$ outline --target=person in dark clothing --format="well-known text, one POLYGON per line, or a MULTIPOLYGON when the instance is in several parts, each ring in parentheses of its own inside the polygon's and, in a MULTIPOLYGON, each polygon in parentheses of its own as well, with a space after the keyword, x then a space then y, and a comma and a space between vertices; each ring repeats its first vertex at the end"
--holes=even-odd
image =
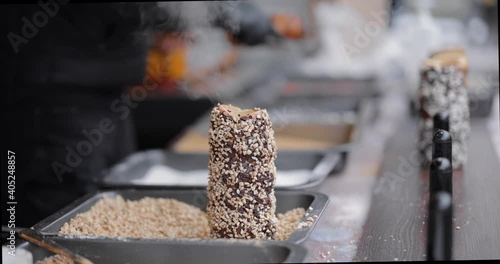
MULTIPOLYGON (((16 153, 16 226, 29 227, 83 195, 96 190, 105 170, 134 151, 135 145, 133 122, 129 109, 134 100, 122 93, 126 87, 143 84, 149 43, 149 33, 155 30, 185 30, 184 26, 179 17, 152 3, 126 3, 66 4, 53 0, 49 6, 33 5, 11 5, 3 9, 9 29, 7 36, 8 46, 5 58, 8 68, 4 85, 8 88, 3 104, 8 110, 6 123, 10 127, 7 131, 7 149, 16 153), (45 12, 46 23, 42 23, 43 17, 39 12, 45 12)), ((249 45, 261 44, 272 31, 270 22, 259 9, 248 3, 224 5, 216 8, 217 15, 211 22, 232 32, 236 40, 249 45)), ((2 214, 4 226, 8 220, 6 214, 2 214)), ((3 202, 7 199, 7 193, 3 192, 3 202)))

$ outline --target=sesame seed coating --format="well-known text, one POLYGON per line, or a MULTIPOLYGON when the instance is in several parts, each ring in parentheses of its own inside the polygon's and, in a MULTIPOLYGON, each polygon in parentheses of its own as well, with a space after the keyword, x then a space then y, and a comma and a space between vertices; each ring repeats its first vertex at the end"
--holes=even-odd
POLYGON ((243 110, 234 106, 218 104, 211 112, 209 132, 209 180, 207 190, 209 201, 207 208, 207 212, 210 229, 210 236, 214 238, 273 239, 277 228, 277 219, 275 215, 276 203, 274 192, 274 186, 276 179, 276 169, 274 163, 277 154, 272 125, 267 111, 259 108, 243 110))
POLYGON ((420 153, 422 167, 428 168, 432 159, 432 154, 433 122, 432 117, 439 112, 448 111, 450 114, 450 132, 453 140, 452 145, 452 164, 455 169, 460 167, 467 161, 467 146, 466 142, 470 134, 470 127, 469 123, 470 117, 469 102, 467 92, 465 85, 466 73, 466 69, 461 61, 453 63, 449 62, 444 63, 434 60, 428 60, 423 63, 421 69, 421 79, 418 94, 418 106, 420 113, 419 124, 419 138, 418 145, 420 153))
POLYGON ((70 235, 100 236, 115 237, 144 238, 193 238, 208 237, 209 233, 208 221, 206 215, 201 209, 174 199, 145 197, 138 200, 127 200, 120 196, 112 197, 104 196, 86 212, 78 214, 62 226, 59 233, 70 235))
MULTIPOLYGON (((210 239, 210 231, 207 214, 199 208, 174 199, 144 197, 139 200, 127 200, 120 196, 112 197, 104 196, 86 212, 77 215, 63 225, 59 233, 67 235, 80 236, 99 236, 121 238, 144 238, 165 239, 169 238, 210 239)), ((286 240, 296 230, 311 225, 307 219, 303 220, 306 209, 299 207, 277 215, 278 222, 274 240, 286 240)), ((52 263, 53 258, 41 263, 52 263)))
POLYGON ((74 264, 74 262, 70 259, 64 256, 60 255, 54 255, 43 259, 43 260, 36 261, 35 264, 74 264))

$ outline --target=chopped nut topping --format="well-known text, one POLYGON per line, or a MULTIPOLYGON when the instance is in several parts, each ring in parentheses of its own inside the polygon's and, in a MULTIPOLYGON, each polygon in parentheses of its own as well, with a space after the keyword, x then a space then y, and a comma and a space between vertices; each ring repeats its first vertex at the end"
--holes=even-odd
POLYGON ((276 146, 270 120, 267 111, 257 108, 244 110, 230 105, 217 105, 212 111, 210 119, 209 136, 209 181, 207 189, 210 193, 207 209, 208 219, 212 238, 226 238, 231 237, 238 238, 273 239, 277 226, 277 219, 275 215, 275 199, 273 187, 276 180, 274 161, 276 157, 276 146), (231 174, 236 180, 235 184, 228 180, 231 174))
POLYGON ((57 254, 39 261, 35 262, 35 264, 74 264, 74 262, 70 259, 62 255, 59 255, 57 254))

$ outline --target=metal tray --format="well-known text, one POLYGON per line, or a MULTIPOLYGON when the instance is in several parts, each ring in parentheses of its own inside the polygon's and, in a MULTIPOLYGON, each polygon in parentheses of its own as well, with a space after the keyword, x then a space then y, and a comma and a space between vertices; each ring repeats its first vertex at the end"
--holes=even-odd
POLYGON ((283 95, 287 96, 291 95, 296 96, 309 96, 313 95, 343 97, 366 98, 371 98, 380 96, 382 94, 382 90, 380 86, 377 82, 376 78, 370 77, 362 79, 340 78, 335 78, 327 76, 319 76, 315 77, 302 74, 296 74, 290 77, 288 82, 282 92, 283 95))
MULTIPOLYGON (((97 239, 90 240, 86 239, 75 239, 69 240, 58 238, 54 238, 55 243, 90 260, 95 264, 139 264, 146 263, 150 264, 159 263, 301 263, 305 258, 308 252, 301 246, 283 242, 279 243, 266 241, 243 241, 236 243, 228 241, 201 241, 193 243, 177 241, 151 240, 147 241, 133 240, 126 241, 97 239)), ((55 254, 31 243, 25 242, 18 245, 17 249, 23 249, 32 253, 34 263, 55 254)))
MULTIPOLYGON (((79 213, 87 212, 93 205, 105 195, 112 197, 120 195, 125 199, 132 200, 138 200, 144 197, 165 198, 173 198, 199 208, 205 211, 208 201, 205 190, 147 190, 127 189, 125 190, 103 191, 87 195, 75 201, 60 211, 37 223, 33 228, 42 235, 47 236, 56 236, 66 239, 74 239, 76 236, 63 235, 59 235, 58 232, 63 225, 79 213)), ((310 227, 306 227, 299 229, 292 233, 287 242, 296 243, 300 243, 306 240, 328 203, 329 199, 326 195, 314 192, 294 191, 284 191, 276 190, 275 192, 277 203, 276 213, 283 213, 294 208, 301 207, 305 209, 309 216, 318 216, 310 227)), ((197 241, 192 239, 160 239, 163 240, 190 240, 197 241)), ((91 239, 97 237, 78 236, 91 239)), ((208 241, 220 240, 218 239, 209 239, 208 241)), ((107 240, 114 240, 108 237, 107 240)), ((138 239, 141 240, 151 240, 149 239, 138 239)), ((224 241, 226 239, 219 239, 224 241)))
POLYGON ((338 151, 347 153, 353 145, 357 143, 361 136, 362 126, 372 113, 374 106, 373 100, 361 98, 340 98, 332 96, 309 95, 311 96, 283 96, 271 105, 265 107, 268 111, 273 121, 273 126, 283 127, 283 126, 300 124, 320 124, 335 127, 349 126, 350 129, 348 138, 345 141, 327 149, 327 151, 338 151))
MULTIPOLYGON (((279 178, 280 171, 288 171, 302 169, 308 169, 309 173, 304 173, 305 182, 292 186, 283 186, 277 185, 275 189, 302 189, 311 187, 320 183, 329 175, 337 174, 343 170, 347 162, 348 154, 353 145, 357 144, 361 135, 363 125, 374 111, 374 104, 365 99, 337 99, 330 97, 313 96, 308 98, 285 97, 278 100, 275 104, 261 107, 269 108, 270 115, 278 117, 273 119, 277 126, 283 121, 289 124, 312 123, 324 121, 333 128, 340 125, 350 125, 350 130, 348 138, 345 142, 327 148, 308 150, 278 150, 278 156, 276 163, 279 178), (334 116, 343 117, 342 113, 348 113, 355 116, 351 123, 343 123, 341 118, 335 122, 336 118, 326 118, 334 116), (294 108, 305 105, 309 111, 302 113, 294 108), (321 117, 320 112, 325 114, 325 119, 312 120, 311 116, 321 117)), ((104 187, 136 187, 141 188, 146 187, 150 188, 159 187, 201 187, 187 184, 165 183, 157 182, 153 184, 137 183, 153 165, 162 164, 178 170, 189 172, 193 170, 206 169, 208 162, 208 156, 205 151, 187 152, 179 152, 175 150, 176 140, 167 154, 138 154, 129 158, 111 169, 107 174, 102 183, 104 187)), ((185 133, 192 131, 204 135, 208 126, 208 116, 204 116, 192 127, 185 133)), ((198 138, 199 144, 207 144, 202 139, 198 138)), ((206 186, 205 179, 202 186, 206 186)), ((204 175, 209 175, 207 170, 204 175)))
MULTIPOLYGON (((189 154, 181 154, 169 151, 157 150, 151 150, 133 154, 119 164, 110 169, 100 184, 105 188, 160 188, 165 187, 188 188, 206 188, 208 181, 208 154, 195 153, 189 154)), ((277 175, 278 179, 275 188, 278 189, 301 189, 314 186, 322 182, 331 172, 336 170, 343 158, 344 152, 331 152, 325 153, 310 151, 308 152, 289 152, 279 153, 278 157, 275 162, 277 169, 277 175)))
MULTIPOLYGON (((270 115, 278 116, 287 123, 292 124, 296 123, 307 124, 321 124, 329 125, 333 127, 344 125, 350 125, 350 133, 347 141, 328 148, 322 151, 327 153, 338 152, 342 156, 329 175, 340 173, 345 168, 350 150, 358 143, 362 136, 363 128, 366 124, 377 112, 377 101, 363 97, 347 97, 327 96, 315 94, 297 96, 293 95, 289 96, 283 96, 271 105, 263 107, 268 109, 270 115), (302 110, 297 110, 301 107, 305 108, 302 110), (288 119, 287 115, 293 117, 288 119), (354 113, 354 120, 352 117, 354 113)), ((273 124, 279 124, 281 120, 274 120, 273 124)), ((281 151, 278 156, 285 152, 281 151)))
MULTIPOLYGON (((350 146, 357 141, 360 131, 359 126, 366 118, 369 113, 371 104, 369 99, 357 98, 338 98, 330 96, 310 96, 306 97, 298 96, 286 96, 278 99, 274 102, 257 106, 267 109, 273 124, 276 140, 278 140, 279 132, 288 126, 307 125, 322 125, 330 128, 333 130, 345 128, 349 130, 347 138, 342 139, 334 144, 320 148, 312 147, 281 147, 278 141, 278 155, 288 152, 315 151, 319 152, 332 151, 347 151, 350 146)), ((192 126, 188 128, 175 139, 171 143, 168 147, 171 151, 183 154, 200 153, 208 153, 208 137, 207 132, 209 125, 209 119, 210 111, 208 113, 199 118, 192 126)), ((324 135, 326 140, 330 135, 324 135)))

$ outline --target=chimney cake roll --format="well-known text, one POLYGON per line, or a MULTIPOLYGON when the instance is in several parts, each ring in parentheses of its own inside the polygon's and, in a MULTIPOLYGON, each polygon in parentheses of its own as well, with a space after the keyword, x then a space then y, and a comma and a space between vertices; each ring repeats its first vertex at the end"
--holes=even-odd
POLYGON ((277 154, 272 125, 266 110, 257 108, 243 110, 237 107, 219 104, 211 111, 209 134, 209 180, 207 190, 209 200, 207 208, 208 219, 212 238, 231 238, 268 240, 273 239, 277 226, 277 219, 275 215, 276 203, 274 188, 276 177, 276 170, 274 162, 277 154))

